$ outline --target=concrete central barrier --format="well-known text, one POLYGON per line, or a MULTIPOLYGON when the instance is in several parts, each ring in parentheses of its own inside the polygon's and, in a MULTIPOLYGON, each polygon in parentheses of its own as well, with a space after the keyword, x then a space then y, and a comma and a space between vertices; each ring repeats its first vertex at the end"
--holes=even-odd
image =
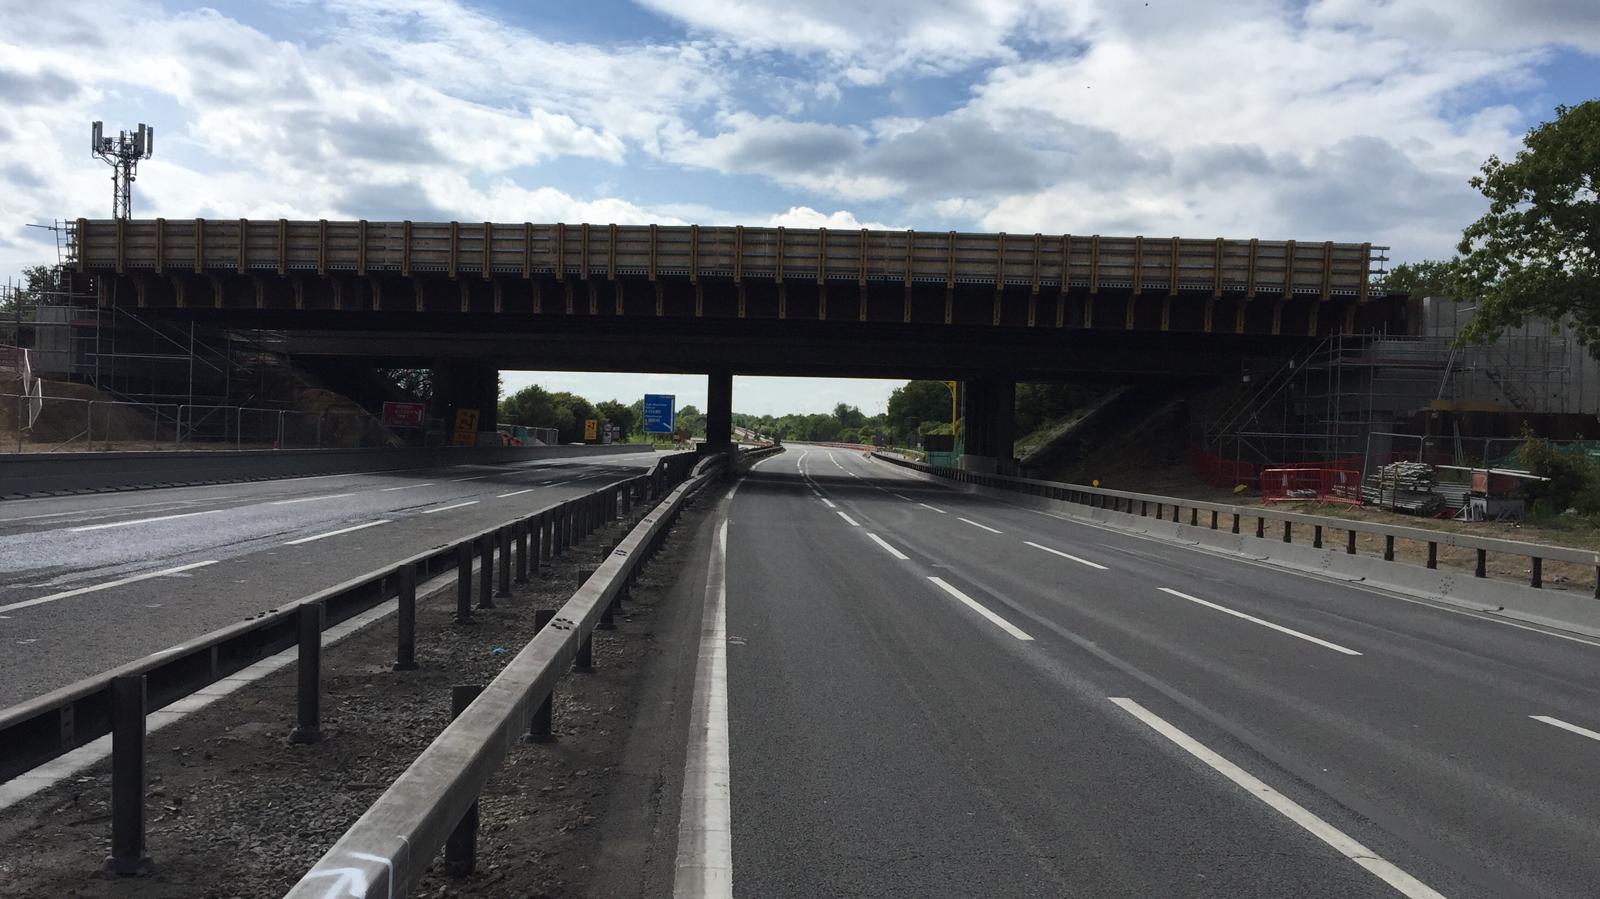
POLYGON ((0 498, 61 493, 140 489, 371 471, 386 471, 468 464, 500 464, 559 458, 578 458, 654 451, 649 445, 614 444, 603 446, 508 447, 455 447, 143 452, 24 454, 0 456, 0 498))

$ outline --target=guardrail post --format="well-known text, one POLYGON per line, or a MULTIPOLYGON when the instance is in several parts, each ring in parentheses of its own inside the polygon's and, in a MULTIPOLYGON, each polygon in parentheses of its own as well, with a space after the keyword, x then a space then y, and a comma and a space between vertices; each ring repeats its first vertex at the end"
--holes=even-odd
POLYGON ((499 597, 509 597, 511 584, 511 537, 510 528, 503 526, 495 532, 495 540, 498 544, 498 581, 495 595, 499 597))
POLYGON ((536 528, 538 547, 535 556, 536 568, 550 561, 553 557, 553 551, 554 517, 548 512, 541 512, 538 516, 536 528))
POLYGON ((1257 518, 1256 531, 1255 536, 1258 538, 1264 538, 1264 528, 1265 518, 1258 515, 1257 518))
POLYGON ((1534 588, 1542 588, 1542 558, 1536 556, 1531 558, 1531 568, 1530 585, 1534 588))
POLYGON ((1319 524, 1314 526, 1313 535, 1313 547, 1317 549, 1323 548, 1323 526, 1319 524))
POLYGON ((515 581, 520 584, 528 582, 530 573, 529 551, 530 543, 530 521, 525 519, 514 526, 514 531, 516 547, 516 568, 515 581))
POLYGON ((1211 510, 1210 523, 1210 530, 1218 530, 1218 524, 1219 514, 1218 510, 1211 510))
POLYGON ((496 608, 492 598, 493 588, 494 562, 494 538, 493 534, 482 535, 478 540, 478 547, 480 559, 479 584, 479 594, 477 608, 482 609, 489 609, 496 608))
MULTIPOLYGON (((445 846, 445 870, 448 875, 460 877, 472 874, 475 869, 479 823, 479 806, 476 798, 447 839, 445 846)), ((459 716, 478 696, 483 690, 483 685, 457 685, 452 687, 451 698, 452 720, 459 716)))
POLYGON ((1438 545, 1437 541, 1429 541, 1427 548, 1427 556, 1426 567, 1429 569, 1437 569, 1437 555, 1438 545))
POLYGON ((1282 542, 1287 543, 1292 543, 1292 522, 1285 520, 1283 523, 1283 529, 1282 542))
POLYGON ((1384 561, 1389 562, 1394 561, 1395 553, 1394 554, 1395 540, 1393 535, 1385 534, 1385 545, 1383 557, 1384 561))
POLYGON ((146 725, 146 680, 144 675, 114 677, 111 683, 112 717, 112 853, 104 860, 103 871, 107 876, 141 876, 151 873, 154 865, 146 852, 144 805, 146 786, 145 747, 146 725))
POLYGON ((1180 508, 1176 503, 1172 507, 1172 523, 1179 523, 1180 513, 1180 508))
POLYGON ((415 609, 417 573, 415 564, 405 564, 400 567, 397 573, 398 579, 398 629, 396 661, 393 666, 394 670, 415 670, 418 666, 415 660, 415 609))
POLYGON ((457 545, 456 554, 457 578, 457 606, 455 620, 459 625, 473 622, 472 607, 472 563, 474 555, 471 541, 464 541, 457 545))
MULTIPOLYGON (((555 740, 552 729, 553 703, 555 696, 555 687, 535 711, 530 720, 528 731, 522 740, 526 743, 549 743, 555 740)), ((539 609, 535 611, 536 633, 543 630, 554 618, 555 610, 539 609)))
POLYGON ((1347 529, 1346 554, 1355 556, 1356 552, 1357 532, 1352 529, 1347 529))
POLYGON ((1238 534, 1241 532, 1241 513, 1235 512, 1232 517, 1232 534, 1238 534))
POLYGON ((298 611, 297 724, 290 736, 290 743, 307 744, 319 742, 322 738, 320 727, 320 652, 324 607, 319 603, 303 603, 298 611))
POLYGON ((1486 577, 1486 561, 1487 551, 1481 548, 1476 550, 1476 554, 1475 577, 1482 578, 1486 577))

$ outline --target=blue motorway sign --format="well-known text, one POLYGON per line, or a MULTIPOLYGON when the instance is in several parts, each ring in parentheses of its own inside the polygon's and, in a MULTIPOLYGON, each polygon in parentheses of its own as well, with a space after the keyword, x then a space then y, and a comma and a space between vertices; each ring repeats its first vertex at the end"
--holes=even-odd
POLYGON ((658 433, 669 434, 675 431, 675 396, 646 394, 643 398, 643 429, 645 433, 658 433))

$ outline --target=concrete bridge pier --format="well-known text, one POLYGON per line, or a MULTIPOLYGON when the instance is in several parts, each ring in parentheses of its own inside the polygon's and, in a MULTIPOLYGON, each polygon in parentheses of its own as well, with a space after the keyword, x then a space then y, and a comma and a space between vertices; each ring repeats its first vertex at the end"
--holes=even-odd
POLYGON ((478 411, 478 433, 496 431, 499 388, 498 369, 493 365, 470 359, 447 359, 436 362, 432 368, 432 396, 429 415, 443 418, 447 442, 454 433, 457 412, 462 409, 474 409, 478 411))
POLYGON ((706 427, 706 439, 701 451, 705 453, 723 453, 732 451, 734 447, 732 428, 732 370, 721 366, 708 373, 707 409, 705 413, 706 427))
POLYGON ((964 470, 986 473, 1008 473, 1015 469, 1015 461, 1013 457, 1016 381, 1008 375, 989 375, 965 380, 963 387, 964 450, 959 463, 964 470))

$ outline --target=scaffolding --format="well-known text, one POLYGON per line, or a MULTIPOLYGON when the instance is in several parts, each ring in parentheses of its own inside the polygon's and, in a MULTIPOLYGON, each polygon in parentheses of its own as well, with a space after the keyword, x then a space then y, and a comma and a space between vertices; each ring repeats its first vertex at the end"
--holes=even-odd
POLYGON ((1490 344, 1459 346, 1453 336, 1337 335, 1327 337, 1286 362, 1217 417, 1201 426, 1201 447, 1205 452, 1246 465, 1268 465, 1292 462, 1358 462, 1367 452, 1367 436, 1377 431, 1407 431, 1419 412, 1492 412, 1565 413, 1586 412, 1595 399, 1572 387, 1573 353, 1583 351, 1571 341, 1548 336, 1510 336, 1490 344))

